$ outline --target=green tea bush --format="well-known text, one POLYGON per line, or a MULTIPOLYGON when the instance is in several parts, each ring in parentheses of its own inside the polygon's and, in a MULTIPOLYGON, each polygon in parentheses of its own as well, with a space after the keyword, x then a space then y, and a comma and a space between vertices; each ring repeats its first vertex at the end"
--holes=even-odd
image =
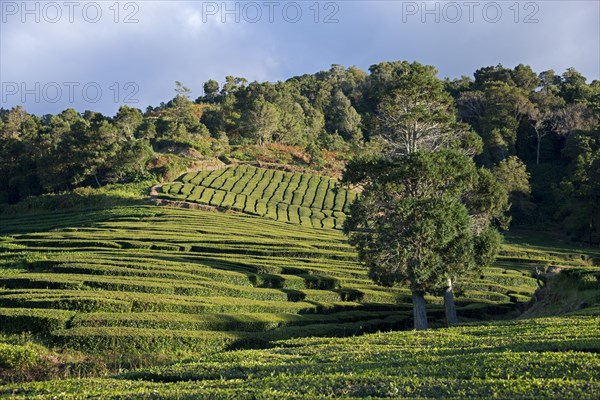
POLYGON ((324 228, 332 229, 336 228, 335 219, 328 217, 326 218, 321 219, 323 229, 324 228))
POLYGON ((188 196, 187 200, 192 201, 198 201, 201 196, 204 190, 204 188, 200 186, 196 186, 192 191, 192 193, 188 196))
POLYGON ((277 205, 274 203, 268 203, 267 206, 267 211, 264 215, 265 217, 275 220, 279 219, 278 218, 277 209, 277 205))
POLYGON ((298 212, 300 217, 310 217, 312 213, 311 209, 307 207, 299 207, 298 212))
POLYGON ((48 333, 52 331, 67 328, 67 324, 75 314, 74 312, 59 310, 48 309, 16 308, 0 308, 0 328, 3 332, 12 333, 26 332, 37 333, 48 333))
POLYGON ((294 173, 290 179, 289 185, 287 187, 284 194, 283 198, 283 202, 287 204, 292 204, 294 195, 294 193, 298 188, 299 185, 302 178, 302 175, 298 173, 294 173))
POLYGON ((332 209, 339 212, 343 211, 345 203, 346 203, 346 191, 344 191, 340 186, 336 186, 336 194, 334 200, 334 205, 332 209))
POLYGON ((315 196, 313 201, 310 206, 311 208, 322 209, 324 208, 324 204, 325 198, 327 194, 327 190, 329 186, 329 179, 322 177, 316 190, 315 196))
POLYGON ((263 201, 257 201, 256 204, 256 214, 260 216, 265 216, 267 213, 267 203, 263 201))
POLYGON ((247 197, 243 195, 239 194, 236 194, 235 197, 235 201, 233 204, 233 208, 237 210, 243 211, 245 210, 245 206, 247 199, 247 197))
POLYGON ((210 172, 203 171, 201 171, 197 173, 189 182, 190 183, 197 186, 204 180, 209 173, 210 172))
POLYGON ((180 182, 173 182, 171 185, 171 187, 169 193, 172 194, 180 194, 182 187, 183 189, 183 184, 180 182))
POLYGON ((343 212, 345 213, 349 213, 351 204, 356 200, 357 196, 356 192, 352 191, 346 191, 346 200, 343 208, 343 212))
POLYGON ((288 205, 283 203, 278 203, 277 206, 277 220, 280 221, 289 221, 291 220, 288 214, 288 205))
POLYGON ((222 207, 228 209, 233 207, 236 199, 236 195, 234 193, 230 192, 225 192, 224 198, 223 199, 220 205, 222 207))
POLYGON ((4 343, 0 341, 0 385, 8 383, 35 380, 44 380, 56 375, 56 366, 53 359, 46 348, 31 342, 15 343, 4 343))
POLYGON ((202 194, 200 197, 199 201, 204 204, 210 204, 210 202, 212 198, 216 192, 215 190, 210 188, 206 188, 202 193, 202 194))
POLYGON ((325 210, 333 210, 335 204, 336 190, 336 186, 330 182, 329 186, 324 199, 323 206, 322 208, 325 210))
POLYGON ((194 188, 194 186, 188 183, 185 183, 181 189, 179 193, 187 196, 189 196, 194 188))
POLYGON ((221 190, 216 190, 214 194, 209 202, 210 205, 217 206, 221 206, 222 203, 225 197, 226 192, 225 192, 221 190))
POLYGON ((185 183, 189 183, 193 178, 197 176, 198 172, 190 172, 182 176, 181 180, 185 183))
POLYGON ((317 188, 320 182, 320 177, 316 175, 312 175, 308 181, 305 193, 302 200, 302 207, 311 207, 313 203, 316 193, 317 188))
POLYGON ((288 214, 289 220, 290 222, 299 224, 300 222, 299 213, 300 207, 297 205, 289 205, 288 208, 288 214))
POLYGON ((234 346, 236 342, 245 339, 242 333, 236 333, 205 331, 185 331, 154 329, 145 329, 114 327, 97 327, 91 328, 81 327, 66 330, 53 332, 52 336, 54 341, 63 346, 78 350, 92 353, 121 352, 141 352, 145 353, 191 351, 207 354, 218 352, 234 346))

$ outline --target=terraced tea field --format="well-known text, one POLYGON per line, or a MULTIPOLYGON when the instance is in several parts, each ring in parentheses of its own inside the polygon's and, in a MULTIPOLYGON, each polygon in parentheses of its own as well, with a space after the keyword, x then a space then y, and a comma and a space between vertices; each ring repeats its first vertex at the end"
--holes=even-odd
POLYGON ((356 198, 356 192, 345 189, 336 181, 331 178, 304 173, 294 173, 243 165, 215 171, 206 171, 192 172, 183 176, 180 181, 163 185, 161 197, 199 203, 265 217, 275 220, 302 224, 306 226, 341 229, 350 205, 356 198))
POLYGON ((463 326, 437 330, 381 333, 348 338, 308 338, 279 341, 272 348, 196 355, 192 358, 170 366, 148 368, 104 378, 59 380, 12 385, 0 387, 0 397, 15 399, 47 398, 158 399, 263 399, 384 398, 525 399, 596 399, 600 397, 600 320, 598 316, 538 319, 463 326))
MULTIPOLYGON (((0 230, 0 328, 6 332, 30 331, 41 334, 53 343, 92 352, 119 349, 130 351, 197 351, 210 352, 230 348, 261 345, 270 340, 308 336, 346 336, 374 330, 411 327, 410 293, 404 288, 384 288, 376 286, 370 281, 341 232, 331 229, 319 229, 249 216, 151 206, 126 206, 104 210, 76 210, 3 218, 0 230)), ((587 265, 583 258, 566 250, 553 253, 507 245, 499 263, 462 282, 463 296, 457 298, 459 316, 466 318, 489 318, 515 310, 519 303, 527 301, 538 286, 530 274, 533 266, 551 263, 570 266, 587 265)), ((439 322, 443 315, 440 297, 428 297, 430 317, 439 322)))

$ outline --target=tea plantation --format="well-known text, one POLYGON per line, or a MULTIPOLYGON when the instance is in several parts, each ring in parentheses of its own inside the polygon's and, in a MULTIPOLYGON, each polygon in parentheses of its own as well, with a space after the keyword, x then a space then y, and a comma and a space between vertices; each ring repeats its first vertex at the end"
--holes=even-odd
MULTIPOLYGON (((96 211, 67 211, 3 219, 1 231, 0 318, 3 330, 40 332, 49 335, 54 343, 88 351, 101 351, 118 347, 148 351, 169 350, 219 350, 259 341, 297 336, 330 335, 350 335, 371 330, 411 327, 410 293, 404 288, 383 288, 372 284, 339 230, 316 229, 249 216, 151 206, 131 206, 96 211)), ((540 254, 508 246, 497 266, 489 267, 479 276, 472 276, 463 283, 464 296, 457 299, 460 315, 470 318, 484 318, 513 311, 520 302, 528 301, 537 285, 529 270, 535 262, 548 262, 544 257, 553 257, 562 264, 579 265, 584 261, 570 259, 570 254, 540 254)), ((430 313, 433 318, 443 317, 441 298, 430 297, 430 313)))
POLYGON ((336 181, 330 178, 306 173, 293 173, 270 169, 259 168, 247 165, 243 165, 214 171, 191 172, 182 177, 180 181, 162 186, 163 198, 184 200, 243 212, 285 222, 299 223, 308 226, 341 229, 350 205, 356 198, 356 192, 344 188, 336 181))
POLYGON ((549 318, 463 326, 440 330, 380 333, 348 338, 310 338, 281 341, 269 349, 232 351, 207 355, 200 354, 183 362, 167 367, 142 369, 134 372, 117 374, 103 379, 57 380, 0 387, 0 397, 19 399, 43 398, 162 399, 231 399, 264 399, 268 398, 289 399, 354 398, 452 398, 467 399, 482 398, 511 399, 597 399, 600 395, 600 337, 598 317, 571 317, 567 318, 549 318))
MULTIPOLYGON (((385 288, 373 285, 342 233, 338 229, 355 194, 327 178, 243 166, 212 172, 190 173, 177 182, 163 186, 163 195, 265 216, 193 210, 140 204, 101 209, 76 209, 0 217, 0 332, 0 373, 19 363, 21 350, 36 353, 14 337, 29 331, 34 341, 51 348, 101 357, 109 354, 164 355, 168 360, 186 359, 177 365, 143 368, 124 374, 113 371, 103 378, 20 384, 0 388, 0 395, 22 397, 175 398, 280 397, 284 398, 353 397, 513 397, 596 398, 598 393, 600 333, 597 307, 591 306, 578 317, 500 322, 421 332, 362 333, 408 329, 413 325, 409 291, 405 288, 385 288)), ((594 267, 588 255, 569 246, 524 245, 523 238, 509 237, 496 264, 462 280, 457 299, 458 313, 463 322, 515 317, 539 286, 532 272, 552 264, 584 278, 590 288, 598 290, 599 267, 594 267)), ((428 311, 433 327, 443 327, 442 297, 429 296, 428 311)), ((153 364, 140 361, 137 367, 153 364)))

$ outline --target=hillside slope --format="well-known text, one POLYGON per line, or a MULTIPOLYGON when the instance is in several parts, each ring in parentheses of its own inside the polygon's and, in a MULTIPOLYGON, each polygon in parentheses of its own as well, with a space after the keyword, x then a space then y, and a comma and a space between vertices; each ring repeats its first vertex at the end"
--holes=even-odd
POLYGON ((224 208, 285 222, 290 222, 318 228, 332 228, 341 229, 350 206, 357 196, 356 192, 343 188, 339 182, 327 177, 305 173, 294 173, 245 165, 240 165, 213 171, 192 172, 185 175, 178 181, 162 186, 162 198, 182 200, 224 208))
MULTIPOLYGON (((298 336, 345 336, 373 330, 411 327, 410 295, 406 288, 380 288, 371 282, 341 232, 331 229, 318 229, 256 217, 151 206, 129 206, 100 210, 76 210, 3 218, 0 233, 0 327, 7 332, 34 331, 61 345, 91 351, 114 349, 149 351, 214 351, 226 348, 262 345, 265 341, 298 336)), ((585 260, 568 252, 546 253, 507 244, 497 265, 485 269, 480 276, 466 277, 463 281, 463 295, 457 298, 459 316, 466 318, 487 318, 513 311, 529 300, 538 285, 530 272, 534 266, 553 262, 568 266, 585 265, 585 260)), ((441 298, 429 296, 430 318, 442 322, 441 298)))

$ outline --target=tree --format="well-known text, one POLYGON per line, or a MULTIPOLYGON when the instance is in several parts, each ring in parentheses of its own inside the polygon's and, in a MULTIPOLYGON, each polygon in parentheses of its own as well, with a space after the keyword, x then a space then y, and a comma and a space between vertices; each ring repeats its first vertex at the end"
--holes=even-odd
POLYGON ((493 82, 484 86, 483 90, 484 96, 484 113, 479 124, 482 132, 488 132, 496 128, 507 128, 516 131, 520 125, 520 121, 528 115, 531 110, 532 106, 528 96, 529 92, 517 87, 500 82, 493 82))
POLYGON ((247 83, 247 79, 240 77, 227 76, 226 81, 223 86, 221 90, 221 95, 235 94, 239 90, 245 87, 247 83))
POLYGON ((547 136, 552 134, 561 135, 568 135, 580 131, 590 131, 595 127, 598 121, 593 111, 586 102, 565 103, 565 100, 552 92, 540 91, 532 94, 533 107, 529 112, 529 120, 534 132, 536 140, 536 164, 540 164, 540 152, 542 139, 547 136))
POLYGON ((191 90, 183 85, 180 81, 176 81, 176 86, 175 91, 177 95, 175 96, 178 97, 182 97, 188 99, 190 99, 189 98, 191 94, 191 90))
POLYGON ((215 100, 217 98, 219 90, 219 83, 216 81, 212 79, 204 83, 203 87, 204 93, 204 100, 211 102, 215 100))
MULTIPOLYGON (((380 135, 387 142, 389 155, 396 156, 409 154, 419 151, 431 151, 450 146, 458 137, 460 132, 456 123, 453 101, 450 95, 445 91, 443 82, 437 78, 435 68, 415 63, 411 64, 403 63, 393 67, 394 71, 390 73, 397 79, 385 89, 378 88, 385 91, 377 108, 380 135)), ((377 84, 382 87, 383 82, 377 84)))
POLYGON ((474 239, 484 232, 491 219, 501 214, 506 205, 506 195, 488 171, 478 171, 466 154, 473 155, 481 151, 481 141, 461 124, 457 123, 452 99, 437 76, 435 68, 414 63, 384 63, 370 68, 374 76, 371 88, 372 93, 383 93, 378 108, 378 133, 385 143, 382 160, 387 160, 389 169, 402 171, 391 181, 386 180, 389 175, 386 171, 368 165, 350 164, 345 177, 349 182, 365 185, 365 191, 348 223, 346 231, 359 250, 359 255, 370 268, 373 278, 382 284, 398 282, 408 284, 412 291, 416 329, 426 328, 423 293, 446 287, 447 323, 452 324, 456 319, 452 287, 457 275, 475 265, 472 247, 474 239), (445 229, 437 240, 426 241, 436 230, 428 230, 437 224, 445 229), (461 172, 465 166, 470 166, 470 178, 465 180, 461 172), (464 188, 453 195, 447 189, 453 185, 464 188), (443 170, 451 163, 454 168, 443 171, 431 163, 434 158, 443 170), (391 226, 382 221, 376 221, 383 217, 394 221, 391 226), (386 238, 392 250, 390 254, 381 238, 386 238), (470 221, 462 225, 461 214, 470 221), (364 171, 357 176, 353 168, 364 171), (410 250, 405 255, 402 245, 410 250), (450 147, 456 152, 447 152, 450 147), (369 206, 360 208, 361 203, 369 206), (393 210, 391 215, 385 209, 393 210))
MULTIPOLYGON (((175 132, 197 132, 200 124, 199 117, 196 115, 193 102, 189 99, 191 92, 191 90, 178 81, 176 81, 176 96, 169 102, 165 116, 174 120, 176 126, 175 128, 175 132), (183 129, 179 128, 183 125, 183 129)), ((175 134, 175 139, 184 139, 186 134, 175 134)))
POLYGON ((522 222, 530 219, 536 207, 531 198, 531 189, 529 181, 530 175, 527 171, 526 166, 517 156, 511 156, 501 162, 493 168, 493 174, 497 180, 508 194, 511 205, 510 215, 515 219, 522 222))
POLYGON ((67 189, 84 184, 92 184, 96 186, 132 179, 145 175, 143 170, 146 160, 152 155, 152 150, 147 140, 134 137, 142 114, 137 110, 123 106, 113 120, 114 124, 107 118, 98 113, 86 112, 83 117, 71 110, 67 110, 60 115, 51 117, 44 131, 37 138, 39 147, 44 143, 44 151, 36 158, 37 176, 46 191, 50 192, 67 189))
POLYGON ((132 138, 137 130, 143 122, 143 117, 141 111, 137 109, 126 106, 121 106, 118 111, 114 119, 114 124, 117 129, 127 138, 132 138))
POLYGON ((590 86, 586 84, 586 78, 574 68, 568 68, 562 75, 559 87, 560 94, 567 103, 584 102, 589 99, 593 92, 590 86))
POLYGON ((599 119, 597 114, 587 105, 580 103, 572 103, 562 107, 556 108, 550 116, 549 121, 550 128, 556 133, 560 135, 569 135, 577 132, 586 131, 590 131, 594 129, 598 123, 599 119))
POLYGON ((559 91, 559 86, 561 82, 561 77, 557 75, 554 70, 550 69, 551 70, 543 71, 539 75, 541 90, 543 93, 556 95, 559 91))
POLYGON ((503 83, 512 86, 516 86, 515 82, 513 79, 513 74, 510 68, 506 68, 501 64, 497 64, 499 65, 483 67, 479 69, 474 72, 474 90, 481 90, 488 84, 494 82, 503 83))
POLYGON ((542 139, 548 135, 559 130, 561 116, 565 107, 565 103, 563 99, 553 93, 552 91, 542 90, 543 91, 532 93, 531 98, 533 103, 528 113, 528 118, 535 135, 536 141, 536 164, 540 164, 540 152, 542 139))
POLYGON ((320 147, 313 141, 307 146, 306 151, 310 158, 310 166, 316 170, 320 170, 324 167, 325 163, 322 151, 320 147))
POLYGON ((0 112, 0 169, 0 202, 8 202, 13 203, 25 196, 39 194, 41 189, 35 172, 35 161, 43 148, 36 145, 37 136, 41 128, 41 121, 38 117, 28 114, 20 105, 8 111, 0 112))
POLYGON ((539 76, 534 72, 530 66, 526 66, 522 64, 520 64, 514 68, 511 74, 512 75, 512 79, 516 86, 522 89, 528 93, 534 90, 540 86, 541 80, 539 76))
POLYGON ((369 269, 369 275, 377 283, 389 286, 397 283, 407 285, 412 292, 415 329, 427 329, 427 324, 424 293, 438 293, 441 288, 446 288, 447 320, 450 325, 456 321, 452 287, 457 278, 478 266, 478 261, 486 259, 482 252, 493 253, 497 246, 488 242, 497 236, 490 234, 490 221, 501 216, 506 207, 506 194, 487 170, 478 169, 470 158, 455 150, 439 150, 432 152, 416 152, 397 159, 381 158, 350 161, 344 176, 344 182, 362 185, 363 191, 359 199, 353 204, 344 228, 351 244, 357 247, 359 258, 369 269))
POLYGON ((549 123, 552 118, 552 111, 543 111, 536 107, 532 111, 529 116, 531 123, 531 125, 535 133, 536 143, 536 164, 539 165, 540 161, 540 152, 542 139, 546 136, 551 132, 549 128, 549 123))
POLYGON ((332 96, 330 106, 327 114, 328 118, 326 123, 326 127, 329 132, 336 132, 340 135, 347 141, 357 141, 361 139, 362 133, 360 128, 361 120, 360 116, 352 105, 350 101, 341 90, 337 90, 332 96))
POLYGON ((561 183, 561 189, 565 197, 559 214, 572 237, 579 240, 586 240, 590 246, 600 241, 600 183, 600 130, 591 132, 579 133, 568 138, 564 153, 569 160, 568 173, 561 183))
POLYGON ((148 175, 145 169, 146 164, 153 154, 152 148, 148 142, 144 140, 130 140, 120 146, 119 150, 106 160, 104 164, 98 169, 104 182, 109 183, 114 183, 122 181, 133 181, 148 175))
POLYGON ((483 151, 477 158, 479 163, 489 168, 505 159, 515 152, 516 131, 508 128, 495 128, 490 132, 482 133, 483 145, 483 151))
POLYGON ((262 96, 254 101, 250 110, 243 116, 243 129, 247 137, 255 138, 256 142, 260 147, 272 141, 274 135, 277 131, 280 119, 280 113, 277 107, 278 106, 266 101, 262 96))

